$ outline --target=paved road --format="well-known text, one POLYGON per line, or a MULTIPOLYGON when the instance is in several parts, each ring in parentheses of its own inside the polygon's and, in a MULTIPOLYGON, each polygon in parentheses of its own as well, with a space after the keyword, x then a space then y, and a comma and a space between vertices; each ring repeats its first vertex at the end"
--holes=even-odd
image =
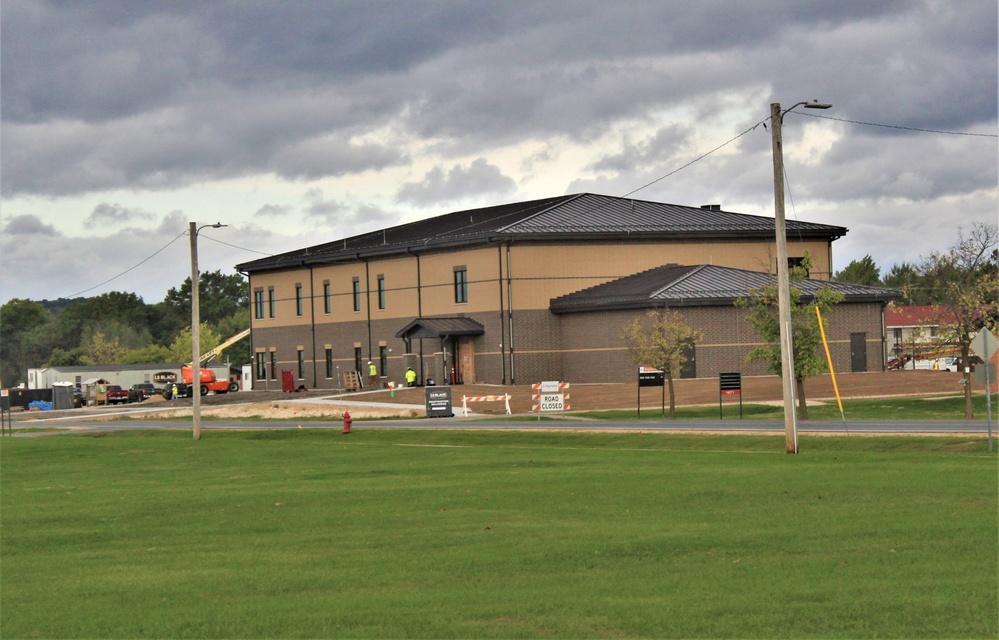
MULTIPOLYGON (((502 430, 549 429, 587 431, 641 431, 650 433, 689 432, 724 433, 784 433, 784 422, 777 420, 764 420, 604 421, 566 419, 562 420, 512 420, 455 417, 451 418, 354 421, 353 430, 398 429, 439 429, 502 430)), ((988 434, 987 421, 846 421, 810 421, 798 423, 799 434, 988 434)), ((191 429, 190 422, 186 420, 146 420, 135 418, 129 420, 83 421, 68 417, 17 424, 20 428, 54 429, 50 431, 14 432, 20 436, 43 435, 71 432, 86 433, 160 429, 191 429)), ((294 429, 298 428, 342 430, 342 421, 277 421, 209 420, 202 423, 202 431, 226 430, 294 429)))

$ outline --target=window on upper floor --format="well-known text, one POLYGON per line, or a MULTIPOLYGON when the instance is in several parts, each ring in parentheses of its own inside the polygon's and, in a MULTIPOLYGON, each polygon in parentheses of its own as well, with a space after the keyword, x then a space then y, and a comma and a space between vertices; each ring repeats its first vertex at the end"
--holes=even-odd
POLYGON ((254 315, 256 319, 264 319, 264 294, 263 290, 254 290, 254 315))
POLYGON ((361 309, 361 289, 360 285, 359 278, 355 277, 352 282, 353 306, 353 310, 358 313, 361 309))
POLYGON ((276 305, 275 292, 274 287, 269 287, 268 292, 268 312, 270 318, 275 318, 276 314, 276 305))
POLYGON ((295 287, 296 313, 297 316, 303 316, 303 292, 301 284, 296 284, 295 287))
POLYGON ((454 268, 454 295, 455 303, 468 303, 468 282, 467 269, 463 266, 454 268))
POLYGON ((324 305, 324 314, 331 314, 331 286, 329 281, 324 281, 323 285, 324 305))
POLYGON ((382 274, 377 277, 378 304, 378 308, 384 310, 386 307, 386 291, 385 278, 382 274))

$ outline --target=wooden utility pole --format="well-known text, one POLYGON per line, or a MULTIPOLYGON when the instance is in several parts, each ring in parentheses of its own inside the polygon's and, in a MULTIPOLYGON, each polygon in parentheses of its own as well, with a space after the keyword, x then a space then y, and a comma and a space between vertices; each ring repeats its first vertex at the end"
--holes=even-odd
POLYGON ((780 103, 771 103, 771 125, 774 169, 775 229, 777 253, 778 304, 782 362, 782 377, 786 446, 786 453, 798 454, 797 421, 794 403, 795 374, 793 355, 793 334, 791 321, 789 274, 784 206, 784 173, 782 143, 782 116, 799 106, 815 109, 828 109, 833 105, 815 102, 799 102, 782 112, 780 103))

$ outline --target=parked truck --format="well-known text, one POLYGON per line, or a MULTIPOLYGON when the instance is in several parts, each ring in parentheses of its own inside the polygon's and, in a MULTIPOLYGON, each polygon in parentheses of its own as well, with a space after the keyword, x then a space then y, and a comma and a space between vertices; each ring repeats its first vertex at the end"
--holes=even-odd
POLYGON ((129 403, 129 392, 118 385, 108 385, 106 388, 106 400, 108 404, 117 404, 121 403, 125 404, 129 403))

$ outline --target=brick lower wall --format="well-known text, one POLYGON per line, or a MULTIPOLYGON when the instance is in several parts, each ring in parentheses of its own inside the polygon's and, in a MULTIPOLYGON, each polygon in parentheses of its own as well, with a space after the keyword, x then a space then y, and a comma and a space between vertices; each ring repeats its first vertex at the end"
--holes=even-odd
MULTIPOLYGON (((580 382, 631 382, 638 366, 631 359, 620 336, 631 319, 645 311, 594 312, 556 315, 544 310, 514 312, 512 338, 509 329, 510 323, 496 313, 467 315, 485 327, 485 333, 471 340, 474 351, 474 379, 464 378, 464 383, 525 384, 549 380, 580 382)), ((278 368, 297 372, 297 346, 305 346, 305 378, 301 381, 306 387, 335 389, 343 387, 335 373, 354 369, 354 343, 362 344, 362 360, 377 360, 379 343, 384 341, 390 351, 387 370, 379 373, 401 384, 407 367, 413 364, 422 381, 431 376, 439 383, 449 381, 450 371, 445 369, 439 339, 413 340, 408 355, 405 342, 394 335, 406 324, 396 320, 372 320, 369 351, 368 325, 365 321, 317 324, 314 343, 310 326, 254 330, 253 349, 276 349, 278 368), (325 345, 332 345, 335 377, 326 378, 325 345)), ((745 361, 749 352, 761 343, 746 321, 746 310, 729 307, 679 309, 688 323, 704 332, 704 339, 694 347, 695 377, 715 377, 721 372, 740 372, 747 376, 768 374, 765 363, 745 361)), ((865 333, 867 371, 880 371, 884 366, 880 307, 878 303, 839 304, 827 316, 830 347, 836 372, 851 372, 851 333, 865 333)), ((280 386, 280 375, 261 386, 280 386)), ((449 366, 453 363, 453 353, 448 352, 449 366)))

